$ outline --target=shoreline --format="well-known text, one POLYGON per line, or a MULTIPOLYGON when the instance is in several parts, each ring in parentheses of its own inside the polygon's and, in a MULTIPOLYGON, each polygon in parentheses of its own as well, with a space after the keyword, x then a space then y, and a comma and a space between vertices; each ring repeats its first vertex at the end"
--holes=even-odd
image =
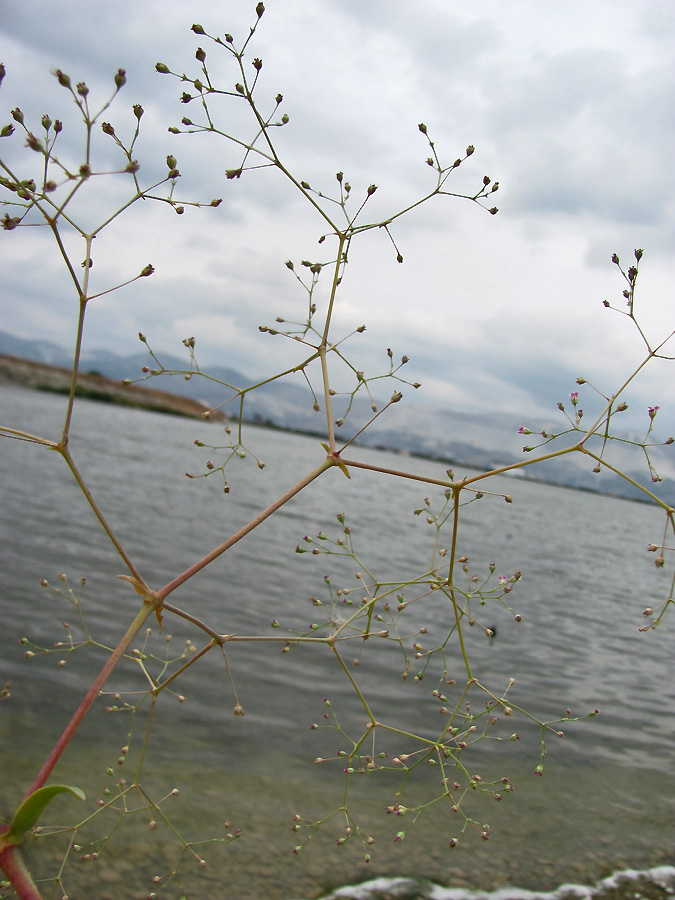
MULTIPOLYGON (((78 372, 77 379, 76 396, 100 402, 193 418, 225 421, 226 417, 219 409, 211 411, 208 405, 186 397, 135 384, 126 384, 93 372, 78 372)), ((16 386, 58 394, 69 394, 73 371, 66 368, 7 355, 0 355, 0 385, 16 386)))
POLYGON ((675 895, 675 866, 665 865, 643 870, 629 869, 616 871, 611 875, 589 885, 566 883, 551 891, 528 890, 516 887, 501 887, 491 891, 486 891, 446 887, 432 882, 407 878, 376 878, 370 881, 339 888, 324 896, 319 900, 637 900, 667 900, 675 895))

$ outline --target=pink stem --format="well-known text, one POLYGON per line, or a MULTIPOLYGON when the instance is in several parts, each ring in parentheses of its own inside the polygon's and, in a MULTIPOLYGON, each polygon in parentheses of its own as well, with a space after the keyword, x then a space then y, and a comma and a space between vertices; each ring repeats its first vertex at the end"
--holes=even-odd
POLYGON ((25 866, 18 846, 12 845, 0 851, 0 867, 14 888, 20 900, 43 900, 28 871, 25 866))
POLYGON ((30 788, 26 796, 28 796, 44 785, 63 752, 105 683, 126 651, 129 645, 153 611, 152 604, 145 602, 126 633, 107 661, 97 678, 93 683, 73 716, 52 750, 30 788))

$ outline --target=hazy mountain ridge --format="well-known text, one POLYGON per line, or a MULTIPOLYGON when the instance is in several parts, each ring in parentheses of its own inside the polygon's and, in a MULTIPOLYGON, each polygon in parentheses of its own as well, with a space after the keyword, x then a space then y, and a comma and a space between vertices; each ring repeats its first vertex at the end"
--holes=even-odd
MULTIPOLYGON (((358 439, 361 444, 446 460, 451 464, 484 470, 524 461, 523 443, 534 445, 544 440, 538 433, 527 436, 519 433, 520 421, 508 413, 474 414, 416 403, 407 405, 404 400, 375 420, 358 439)), ((245 419, 299 431, 321 432, 324 414, 313 409, 314 400, 306 386, 291 382, 289 377, 264 386, 246 396, 244 410, 245 419)), ((526 467, 522 475, 566 486, 635 498, 641 493, 630 484, 604 471, 599 475, 592 473, 594 461, 576 454, 526 467)), ((182 374, 156 376, 139 383, 143 386, 191 398, 215 407, 234 396, 233 392, 210 378, 241 388, 253 383, 237 371, 224 367, 208 368, 209 379, 194 374, 189 380, 182 374)), ((94 371, 112 379, 144 378, 142 367, 155 365, 147 352, 122 357, 108 351, 83 353, 81 372, 94 371)), ((0 353, 60 366, 69 366, 72 358, 65 349, 49 342, 25 340, 0 331, 0 353)), ((356 396, 348 420, 337 431, 338 436, 348 441, 372 416, 370 400, 356 396)), ((619 445, 612 447, 613 461, 640 483, 645 483, 646 465, 637 470, 635 449, 619 445)), ((665 477, 660 484, 648 485, 658 496, 675 504, 675 479, 665 477)), ((183 371, 189 368, 187 353, 184 359, 163 354, 159 357, 165 367, 183 371)), ((563 419, 558 424, 526 422, 534 433, 563 427, 563 419)), ((656 449, 654 463, 663 465, 669 474, 672 470, 672 460, 656 449)), ((234 418, 238 413, 239 402, 235 399, 220 408, 234 418)), ((347 400, 338 396, 335 400, 337 416, 347 400)), ((549 449, 557 449, 562 445, 559 440, 549 449)), ((384 405, 375 399, 379 409, 384 405)))

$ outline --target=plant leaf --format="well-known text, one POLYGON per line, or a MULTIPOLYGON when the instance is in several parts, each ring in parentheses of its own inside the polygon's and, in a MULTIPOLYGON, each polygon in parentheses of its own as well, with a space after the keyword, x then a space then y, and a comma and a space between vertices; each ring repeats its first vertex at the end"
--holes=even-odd
POLYGON ((336 464, 347 478, 351 479, 347 466, 342 461, 335 457, 336 464))
POLYGON ((333 460, 335 465, 337 465, 343 473, 348 479, 351 479, 347 466, 334 454, 332 452, 329 447, 325 442, 321 442, 321 446, 325 449, 327 453, 333 460))
POLYGON ((80 788, 64 785, 49 785, 38 789, 25 799, 15 813, 8 831, 0 836, 0 840, 5 846, 18 844, 25 833, 35 826, 47 806, 56 795, 65 792, 71 793, 81 800, 85 800, 85 794, 80 788))

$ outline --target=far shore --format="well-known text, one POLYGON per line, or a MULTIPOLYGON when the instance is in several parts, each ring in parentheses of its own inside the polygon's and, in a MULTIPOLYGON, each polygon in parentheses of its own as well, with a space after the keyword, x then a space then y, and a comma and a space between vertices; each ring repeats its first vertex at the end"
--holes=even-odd
MULTIPOLYGON (((80 372, 77 377, 76 396, 114 404, 194 418, 206 418, 217 421, 225 420, 224 414, 218 410, 212 411, 199 401, 136 384, 128 384, 106 377, 95 372, 80 372)), ((71 387, 72 371, 65 368, 7 355, 0 355, 0 384, 21 386, 55 393, 68 394, 71 387)))

